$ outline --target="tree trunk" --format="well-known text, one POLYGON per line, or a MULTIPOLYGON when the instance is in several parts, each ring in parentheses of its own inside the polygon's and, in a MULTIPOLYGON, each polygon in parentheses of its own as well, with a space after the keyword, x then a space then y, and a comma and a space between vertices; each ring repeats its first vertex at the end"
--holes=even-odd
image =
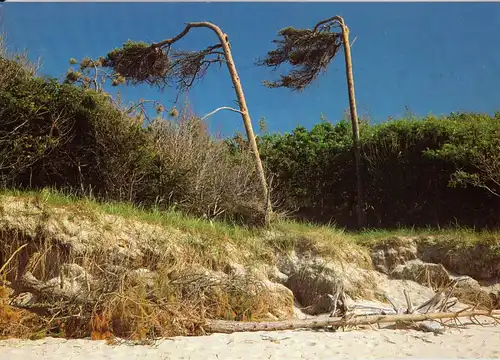
POLYGON ((353 138, 353 143, 356 173, 357 197, 356 209, 357 215, 357 224, 360 229, 365 225, 365 215, 363 207, 363 189, 361 169, 361 155, 359 137, 359 128, 355 97, 354 84, 352 65, 351 52, 349 38, 349 30, 341 17, 337 17, 342 29, 342 33, 345 57, 346 74, 348 90, 351 120, 352 124, 353 138))
POLYGON ((223 49, 227 66, 229 71, 238 101, 239 107, 249 142, 251 150, 254 156, 256 167, 261 185, 265 209, 265 222, 266 226, 269 224, 272 211, 270 196, 264 170, 255 137, 242 87, 232 56, 229 42, 227 34, 223 33, 221 29, 213 23, 207 22, 189 22, 183 31, 174 37, 151 45, 157 48, 167 44, 171 45, 185 36, 189 32, 191 28, 208 28, 215 32, 219 39, 223 49))
POLYGON ((266 226, 269 225, 270 219, 270 215, 272 211, 271 201, 264 170, 255 137, 250 117, 241 83, 233 59, 227 34, 224 34, 218 26, 208 22, 203 22, 204 26, 209 28, 217 34, 222 45, 225 56, 226 62, 237 97, 239 106, 252 153, 254 154, 256 166, 258 173, 261 185, 266 208, 265 209, 265 222, 266 226))
POLYGON ((450 312, 423 314, 374 315, 353 317, 352 319, 338 318, 311 319, 268 322, 245 322, 214 320, 208 320, 203 329, 208 332, 215 333, 249 332, 253 331, 271 331, 288 330, 304 328, 314 329, 328 326, 341 327, 348 326, 367 325, 383 323, 406 322, 413 322, 440 319, 449 319, 461 317, 488 316, 500 316, 500 311, 474 310, 472 311, 450 312))

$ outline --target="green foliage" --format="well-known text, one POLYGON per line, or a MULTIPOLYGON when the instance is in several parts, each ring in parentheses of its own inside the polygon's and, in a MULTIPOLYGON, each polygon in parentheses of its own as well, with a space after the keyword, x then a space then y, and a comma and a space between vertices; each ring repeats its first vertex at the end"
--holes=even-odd
POLYGON ((110 164, 111 160, 122 165, 128 161, 133 160, 130 170, 140 167, 147 156, 139 146, 145 141, 139 127, 123 117, 122 113, 112 105, 106 95, 65 84, 59 84, 56 80, 28 77, 23 81, 0 92, 0 107, 2 111, 2 127, 1 132, 5 141, 4 171, 3 176, 5 184, 23 186, 48 186, 53 184, 62 187, 93 189, 98 192, 103 191, 115 175, 122 179, 124 174, 115 174, 116 170, 123 169, 120 165, 115 169, 110 164), (117 157, 112 160, 109 154, 123 154, 121 158, 117 157))
MULTIPOLYGON (((62 84, 55 80, 36 77, 32 71, 16 60, 0 56, 0 85, 0 181, 3 186, 26 189, 54 188, 80 195, 89 195, 102 201, 126 201, 146 207, 175 208, 184 212, 208 218, 218 217, 234 221, 251 222, 261 216, 258 183, 250 154, 244 152, 233 157, 224 142, 213 140, 201 120, 186 109, 180 115, 175 108, 170 112, 178 117, 173 122, 159 117, 144 127, 142 115, 145 100, 124 109, 101 89, 91 89, 86 82, 78 82, 79 86, 66 81, 62 84)), ((83 74, 85 70, 95 68, 92 60, 83 58, 77 71, 83 74)), ((156 110, 162 113, 165 109, 154 102, 156 110)))
POLYGON ((267 135, 263 137, 260 145, 262 158, 266 165, 276 177, 277 183, 281 184, 281 192, 285 193, 285 203, 292 208, 301 206, 315 208, 320 203, 323 196, 331 192, 331 184, 338 178, 343 176, 347 169, 337 166, 339 157, 345 158, 352 143, 349 123, 341 122, 335 125, 328 122, 323 122, 316 125, 309 132, 302 126, 297 127, 292 133, 281 135, 267 135))
POLYGON ((127 41, 127 42, 122 45, 124 46, 120 48, 116 48, 108 53, 107 58, 112 61, 117 59, 122 56, 130 56, 148 48, 149 46, 147 43, 143 42, 138 42, 130 40, 127 41))
POLYGON ((272 41, 278 46, 275 50, 269 51, 266 57, 258 62, 257 65, 276 68, 284 64, 290 64, 293 68, 287 75, 280 75, 280 81, 264 81, 264 85, 271 88, 284 87, 290 88, 294 90, 302 90, 310 84, 318 75, 321 71, 325 71, 328 65, 335 56, 343 43, 340 34, 327 31, 319 31, 308 29, 296 29, 292 27, 288 27, 277 32, 280 39, 272 41))
POLYGON ((182 91, 191 88, 196 80, 203 77, 211 64, 222 64, 224 54, 220 51, 222 44, 216 44, 198 51, 174 51, 170 47, 186 34, 158 43, 148 44, 143 42, 127 41, 121 48, 117 48, 109 52, 105 57, 101 57, 97 61, 89 60, 87 63, 95 67, 97 72, 101 67, 111 71, 109 75, 113 78, 112 84, 115 86, 127 82, 133 85, 143 83, 156 86, 160 88, 175 86, 182 91))
MULTIPOLYGON (((0 56, 0 181, 5 187, 34 189, 49 187, 92 196, 100 200, 127 201, 146 207, 174 208, 193 215, 254 223, 261 217, 263 208, 259 194, 259 185, 246 138, 241 133, 223 141, 213 140, 202 121, 186 109, 173 113, 176 121, 166 121, 160 114, 169 112, 154 102, 160 116, 144 126, 142 114, 145 101, 123 108, 99 88, 95 90, 81 81, 62 84, 55 80, 36 77, 33 67, 27 66, 22 58, 14 59, 0 56)), ((499 225, 500 191, 500 113, 493 115, 469 113, 438 117, 400 119, 373 126, 366 122, 360 124, 363 164, 362 172, 368 227, 444 226, 451 223, 478 228, 499 225)), ((351 127, 347 119, 334 124, 323 120, 309 130, 299 125, 292 133, 272 134, 266 132, 264 120, 260 125, 264 134, 257 139, 263 161, 273 179, 272 194, 278 210, 296 210, 298 218, 347 226, 355 225, 355 176, 353 163, 351 127)), ((97 65, 89 59, 71 61, 83 78, 95 78, 93 71, 97 65)))
POLYGON ((450 121, 454 121, 454 131, 451 132, 449 140, 439 149, 426 151, 424 154, 430 157, 444 159, 448 161, 452 161, 460 166, 458 170, 453 173, 450 182, 450 186, 464 186, 471 185, 475 187, 483 188, 491 194, 500 198, 500 114, 497 113, 492 117, 482 114, 451 114, 450 121))
MULTIPOLYGON (((361 126, 361 140, 363 159, 363 179, 366 195, 365 208, 368 216, 369 226, 423 226, 432 225, 443 226, 454 223, 478 227, 499 225, 499 218, 495 215, 500 209, 498 195, 500 191, 500 121, 497 113, 494 117, 483 114, 453 114, 440 118, 429 116, 420 120, 416 118, 395 120, 373 126, 366 123, 361 126), (458 185, 469 185, 468 189, 458 185)), ((315 126, 309 131, 299 125, 291 134, 265 136, 260 144, 263 158, 267 166, 280 180, 279 189, 289 208, 298 209, 297 216, 324 222, 334 221, 343 226, 354 226, 355 181, 352 154, 350 128, 347 122, 343 121, 335 125, 323 122, 315 126)))
POLYGON ((147 43, 128 40, 121 48, 117 48, 108 53, 102 60, 100 65, 111 68, 114 72, 115 76, 115 80, 114 85, 118 85, 126 80, 130 80, 134 84, 145 82, 154 82, 156 78, 161 78, 165 76, 170 69, 171 62, 167 54, 160 49, 149 45, 147 43))

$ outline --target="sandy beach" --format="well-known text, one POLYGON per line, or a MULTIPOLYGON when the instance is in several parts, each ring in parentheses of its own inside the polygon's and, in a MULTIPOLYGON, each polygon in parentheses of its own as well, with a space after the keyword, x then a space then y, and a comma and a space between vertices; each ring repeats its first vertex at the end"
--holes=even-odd
POLYGON ((500 326, 489 324, 484 326, 468 325, 462 329, 448 328, 444 334, 439 335, 411 330, 361 330, 343 332, 309 331, 291 331, 220 334, 198 337, 177 337, 160 341, 153 345, 131 345, 124 343, 117 345, 108 345, 105 341, 46 339, 31 341, 9 340, 0 342, 0 355, 2 359, 31 359, 35 360, 56 359, 78 360, 83 359, 120 359, 127 360, 146 359, 150 360, 185 359, 323 359, 384 359, 423 358, 500 358, 500 326))

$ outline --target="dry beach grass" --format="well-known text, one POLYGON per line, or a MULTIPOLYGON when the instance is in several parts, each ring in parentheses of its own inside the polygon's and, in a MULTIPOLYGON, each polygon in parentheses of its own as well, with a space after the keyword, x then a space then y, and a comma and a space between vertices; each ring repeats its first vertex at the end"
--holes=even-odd
MULTIPOLYGON (((170 336, 202 334, 205 319, 252 321, 269 321, 292 318, 296 312, 295 299, 309 315, 329 312, 324 302, 333 281, 341 280, 349 296, 354 299, 384 300, 384 294, 389 294, 403 305, 402 288, 408 288, 414 301, 420 302, 432 296, 432 284, 418 284, 420 277, 410 272, 414 279, 392 279, 386 275, 372 270, 374 258, 371 249, 384 248, 387 262, 398 234, 392 233, 384 237, 350 233, 333 228, 281 221, 270 230, 245 229, 241 227, 191 218, 172 212, 143 211, 124 204, 97 203, 88 199, 79 199, 46 190, 38 193, 4 192, 1 198, 1 263, 12 257, 11 261, 4 267, 1 315, 3 337, 33 338, 51 336, 102 339, 117 337, 142 340, 170 336), (52 293, 42 290, 47 284, 51 285, 52 293), (38 295, 29 294, 38 288, 38 295), (60 289, 54 298, 55 287, 60 289)), ((434 242, 439 244, 439 236, 446 237, 441 246, 448 246, 448 253, 461 252, 468 246, 480 246, 492 262, 484 262, 484 267, 495 270, 495 234, 476 234, 473 242, 451 241, 451 232, 434 236, 434 242)), ((409 234, 402 231, 399 242, 404 245, 417 239, 418 245, 430 240, 423 234, 409 234)))
MULTIPOLYGON (((26 309, 31 301, 37 303, 33 310, 49 322, 38 329, 26 329, 28 337, 47 332, 63 336, 78 337, 89 335, 97 338, 115 335, 130 338, 142 338, 169 335, 196 334, 203 318, 250 320, 285 318, 293 314, 293 294, 281 284, 270 283, 267 274, 276 262, 274 240, 281 235, 267 237, 247 229, 185 217, 177 213, 159 213, 143 211, 121 204, 100 204, 87 200, 78 200, 48 191, 36 194, 6 194, 2 197, 1 228, 2 262, 16 252, 20 247, 25 246, 6 267, 3 275, 7 283, 13 283, 27 273, 32 287, 37 281, 46 282, 68 290, 63 305, 43 304, 45 294, 39 294, 40 299, 30 300, 22 306, 26 309), (88 299, 82 304, 78 296, 83 289, 88 299)), ((335 253, 327 247, 321 251, 325 254, 331 252, 331 257, 350 255, 354 260, 356 252, 349 252, 344 245, 341 252, 335 253)), ((27 293, 26 282, 18 285, 17 293, 27 293)), ((319 241, 307 246, 321 248, 319 241)), ((366 262, 366 256, 359 255, 359 261, 366 262)), ((10 327, 2 330, 7 337, 10 327)), ((361 248, 353 243, 352 249, 361 248)))

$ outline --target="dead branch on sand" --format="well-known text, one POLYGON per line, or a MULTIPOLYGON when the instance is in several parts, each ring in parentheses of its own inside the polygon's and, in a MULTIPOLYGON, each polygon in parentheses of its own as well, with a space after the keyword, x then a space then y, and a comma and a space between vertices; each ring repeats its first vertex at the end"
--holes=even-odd
POLYGON ((484 316, 493 317, 500 316, 500 311, 475 310, 471 311, 463 311, 423 314, 376 315, 359 316, 336 318, 312 319, 269 322, 245 322, 214 320, 208 320, 203 329, 208 332, 226 333, 256 331, 273 331, 297 329, 306 329, 322 328, 330 326, 335 327, 339 327, 391 323, 404 321, 406 322, 410 321, 415 322, 420 321, 440 319, 446 319, 462 317, 484 316))
POLYGON ((419 306, 415 308, 407 292, 404 293, 408 308, 405 310, 397 308, 393 300, 389 300, 393 308, 370 306, 355 303, 344 292, 343 288, 334 290, 335 295, 329 295, 334 302, 340 300, 339 310, 345 313, 340 317, 332 317, 337 309, 337 303, 331 305, 335 309, 329 318, 316 318, 300 320, 293 320, 270 322, 244 322, 217 320, 207 320, 204 326, 206 332, 226 333, 256 331, 273 331, 297 329, 313 329, 330 327, 335 328, 354 326, 390 323, 404 324, 422 322, 417 328, 421 330, 439 333, 443 330, 440 323, 435 321, 441 319, 456 319, 465 317, 474 318, 479 315, 489 317, 500 323, 500 310, 479 310, 468 308, 457 311, 449 311, 452 307, 458 303, 458 299, 450 297, 453 290, 462 279, 458 278, 452 282, 444 289, 440 291, 419 306), (365 312, 364 314, 356 314, 355 309, 365 312))
MULTIPOLYGON (((330 298, 332 311, 329 317, 268 322, 247 322, 216 320, 206 320, 202 326, 204 332, 233 333, 233 332, 286 330, 293 329, 342 328, 366 325, 395 323, 398 327, 403 326, 436 333, 442 333, 444 323, 435 320, 448 319, 459 323, 458 318, 467 317, 473 319, 478 316, 485 316, 491 318, 500 323, 500 310, 477 310, 476 306, 452 312, 452 307, 458 303, 457 299, 451 296, 454 289, 462 279, 458 278, 450 283, 447 287, 433 295, 430 299, 415 307, 407 291, 404 292, 407 308, 398 308, 394 300, 387 297, 391 306, 381 306, 376 303, 370 304, 362 301, 356 302, 346 294, 342 281, 336 282, 330 298)), ((98 298, 95 294, 84 291, 72 292, 53 284, 38 280, 28 271, 23 277, 11 285, 16 294, 27 292, 34 294, 43 303, 29 304, 17 304, 16 306, 42 315, 67 316, 80 316, 82 312, 92 311, 98 303, 102 303, 103 297, 98 298)))

